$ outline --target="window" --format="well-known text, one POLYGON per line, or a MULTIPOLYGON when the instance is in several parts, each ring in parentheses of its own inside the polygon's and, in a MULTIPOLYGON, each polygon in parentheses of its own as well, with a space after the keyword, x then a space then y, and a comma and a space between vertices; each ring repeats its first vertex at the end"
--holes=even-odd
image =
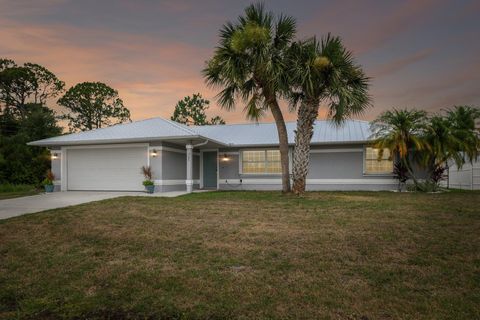
POLYGON ((391 174, 393 171, 393 159, 391 159, 390 152, 388 149, 384 149, 382 157, 379 160, 380 149, 368 147, 365 150, 365 174, 391 174))
POLYGON ((281 173, 281 169, 280 154, 279 150, 249 150, 247 151, 242 151, 242 173, 247 174, 274 174, 281 173))

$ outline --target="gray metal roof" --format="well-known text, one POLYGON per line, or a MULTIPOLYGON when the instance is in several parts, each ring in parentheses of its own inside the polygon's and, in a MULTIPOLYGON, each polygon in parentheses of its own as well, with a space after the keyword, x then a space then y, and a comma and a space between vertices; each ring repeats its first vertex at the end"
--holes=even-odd
POLYGON ((159 118, 148 119, 124 124, 119 124, 108 127, 93 130, 59 136, 32 142, 31 145, 45 146, 52 145, 60 145, 96 143, 111 143, 129 141, 140 141, 159 140, 163 138, 184 138, 195 137, 196 133, 189 129, 188 127, 170 120, 159 118))
MULTIPOLYGON (((274 123, 258 123, 204 126, 186 126, 167 119, 157 118, 145 120, 77 133, 54 137, 29 143, 30 145, 43 146, 53 146, 79 144, 89 144, 134 142, 168 139, 168 140, 198 138, 208 139, 224 145, 239 146, 278 145, 277 129, 274 123)), ((314 133, 312 139, 312 144, 362 142, 367 141, 371 134, 368 121, 348 120, 342 125, 337 127, 324 120, 316 120, 314 127, 314 133)), ((294 132, 296 125, 294 121, 286 123, 290 145, 294 143, 294 132)))
MULTIPOLYGON (((278 145, 278 135, 275 123, 259 123, 257 124, 251 123, 249 124, 217 125, 211 126, 192 126, 191 128, 200 135, 205 137, 223 141, 227 144, 235 146, 270 145, 278 145)), ((337 127, 330 122, 325 120, 316 120, 314 127, 314 132, 311 144, 332 143, 337 143, 360 142, 367 141, 371 133, 368 121, 348 120, 342 125, 337 127)), ((294 144, 294 131, 296 127, 296 122, 286 122, 289 144, 294 144)))

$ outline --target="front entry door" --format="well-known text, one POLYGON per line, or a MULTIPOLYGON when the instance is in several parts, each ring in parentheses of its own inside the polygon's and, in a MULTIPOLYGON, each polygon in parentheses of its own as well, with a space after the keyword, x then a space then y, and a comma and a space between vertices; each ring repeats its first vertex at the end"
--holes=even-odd
POLYGON ((216 189, 217 187, 217 154, 216 150, 211 152, 203 152, 203 187, 208 189, 212 188, 216 189))

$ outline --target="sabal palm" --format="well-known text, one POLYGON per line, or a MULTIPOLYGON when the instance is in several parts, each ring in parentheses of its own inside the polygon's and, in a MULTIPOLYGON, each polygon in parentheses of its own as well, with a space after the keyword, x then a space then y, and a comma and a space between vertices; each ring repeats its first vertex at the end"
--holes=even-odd
POLYGON ((269 110, 272 114, 277 127, 282 168, 282 183, 284 192, 290 191, 288 151, 288 138, 285 122, 277 99, 289 88, 286 73, 285 52, 295 36, 296 31, 295 20, 287 16, 281 16, 277 18, 270 12, 266 12, 262 4, 255 4, 246 8, 244 15, 239 17, 238 22, 225 24, 220 32, 220 42, 213 55, 203 72, 208 84, 212 86, 224 88, 218 95, 219 104, 228 110, 234 108, 235 104, 239 99, 246 103, 245 112, 249 119, 257 120, 269 110))
POLYGON ((306 41, 293 43, 289 51, 289 70, 290 80, 293 86, 291 97, 292 107, 298 107, 298 114, 293 162, 293 192, 298 193, 305 192, 306 180, 309 164, 310 144, 313 133, 314 122, 318 116, 321 103, 328 103, 328 116, 336 125, 340 124, 348 117, 362 113, 369 105, 369 97, 367 91, 369 81, 360 67, 353 60, 352 53, 346 50, 339 37, 332 37, 328 35, 319 42, 314 38, 306 41))
POLYGON ((398 156, 400 161, 404 164, 413 180, 416 185, 419 185, 411 166, 410 159, 412 150, 421 151, 426 149, 428 145, 425 142, 426 119, 427 115, 425 111, 401 109, 394 109, 391 111, 387 111, 381 114, 377 119, 372 122, 371 128, 373 133, 372 137, 374 140, 374 146, 382 150, 386 148, 390 150, 391 154, 398 156))

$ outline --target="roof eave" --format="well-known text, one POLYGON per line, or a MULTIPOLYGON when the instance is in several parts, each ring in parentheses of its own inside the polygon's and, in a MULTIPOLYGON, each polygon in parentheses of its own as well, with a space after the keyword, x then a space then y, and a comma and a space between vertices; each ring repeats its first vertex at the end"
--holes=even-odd
POLYGON ((48 141, 48 139, 33 141, 26 144, 30 146, 47 147, 59 146, 80 145, 85 145, 108 144, 116 144, 138 142, 146 142, 168 140, 180 140, 203 139, 207 140, 221 145, 228 146, 228 144, 200 135, 194 135, 190 136, 177 136, 155 137, 128 138, 116 139, 105 139, 89 140, 67 141, 48 141))
MULTIPOLYGON (((311 145, 328 145, 349 144, 363 144, 368 143, 372 140, 358 140, 354 141, 338 141, 316 142, 312 142, 311 145)), ((274 147, 280 145, 277 143, 260 143, 256 144, 230 144, 227 146, 236 148, 251 147, 274 147)), ((294 146, 296 144, 292 143, 287 144, 290 146, 294 146)))
POLYGON ((344 144, 363 144, 368 143, 372 140, 354 140, 350 141, 335 141, 319 142, 311 143, 311 145, 325 145, 344 144))

